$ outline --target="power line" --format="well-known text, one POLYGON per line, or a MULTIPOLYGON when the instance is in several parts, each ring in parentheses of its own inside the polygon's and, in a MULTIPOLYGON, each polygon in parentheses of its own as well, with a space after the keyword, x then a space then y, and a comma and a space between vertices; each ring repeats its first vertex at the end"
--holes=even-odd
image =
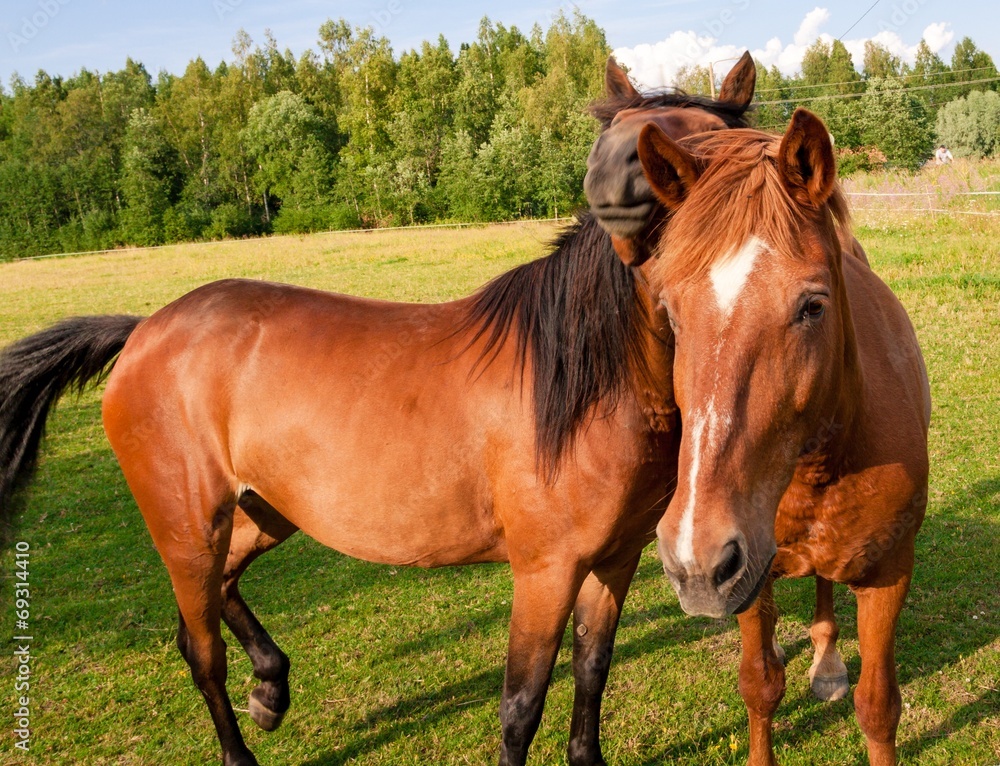
POLYGON ((877 4, 881 1, 879 0, 875 0, 875 2, 852 24, 850 28, 844 32, 841 36, 837 38, 839 41, 857 26, 857 24, 867 16, 870 11, 874 9, 877 4))
MULTIPOLYGON (((921 78, 963 74, 987 70, 992 71, 996 71, 996 66, 985 66, 981 67, 959 70, 948 70, 929 74, 927 73, 917 73, 906 75, 894 76, 894 79, 905 80, 921 77, 921 78)), ((823 83, 803 85, 792 84, 782 88, 757 89, 756 94, 772 92, 776 92, 793 89, 798 90, 856 84, 867 82, 861 78, 859 80, 830 83, 823 83)))
MULTIPOLYGON (((798 99, 789 99, 757 102, 756 106, 764 106, 788 104, 798 104, 815 101, 841 99, 858 98, 868 94, 866 92, 845 94, 836 94, 798 99)), ((954 88, 966 86, 972 86, 1000 81, 1000 77, 994 77, 956 83, 944 83, 910 87, 901 89, 905 92, 909 92, 936 89, 946 87, 954 88)))

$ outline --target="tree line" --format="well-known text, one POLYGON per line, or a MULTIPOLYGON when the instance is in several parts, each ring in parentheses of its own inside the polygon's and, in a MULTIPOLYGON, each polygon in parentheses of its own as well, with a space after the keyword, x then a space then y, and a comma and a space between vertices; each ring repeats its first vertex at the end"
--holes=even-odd
MULTIPOLYGON (((484 17, 475 40, 453 51, 443 37, 396 57, 387 39, 341 20, 323 23, 316 48, 297 57, 268 34, 262 46, 241 32, 234 42, 232 59, 212 68, 198 57, 179 75, 162 72, 154 79, 141 63, 129 59, 120 72, 96 73, 85 70, 67 79, 39 71, 31 83, 15 75, 9 89, 0 89, 0 258, 277 233, 410 224, 431 221, 490 221, 566 214, 581 205, 585 161, 598 127, 585 108, 603 93, 603 67, 610 50, 603 30, 579 13, 557 16, 546 30, 536 25, 528 35, 484 17)), ((888 162, 912 166, 925 157, 939 136, 961 152, 987 154, 1000 150, 1000 137, 980 129, 982 109, 997 111, 996 69, 989 57, 966 38, 947 66, 923 44, 915 66, 906 66, 882 48, 870 45, 860 74, 842 44, 817 42, 806 55, 800 76, 789 78, 759 65, 757 123, 781 129, 798 102, 827 119, 847 166, 869 164, 877 151, 888 162)), ((707 72, 695 67, 682 72, 676 84, 692 92, 708 92, 707 72)))
POLYGON ((154 80, 142 64, 129 59, 121 71, 100 74, 84 70, 66 80, 40 71, 31 84, 16 76, 9 91, 0 91, 0 258, 261 234, 406 224, 435 220, 486 221, 565 214, 581 204, 585 159, 597 129, 585 106, 603 93, 603 65, 610 51, 603 29, 579 14, 557 16, 546 31, 537 26, 528 35, 484 17, 476 40, 453 53, 444 37, 396 57, 387 39, 343 21, 328 21, 319 29, 318 48, 296 57, 269 36, 261 46, 241 32, 234 42, 232 60, 211 68, 198 57, 179 75, 162 72, 154 80))

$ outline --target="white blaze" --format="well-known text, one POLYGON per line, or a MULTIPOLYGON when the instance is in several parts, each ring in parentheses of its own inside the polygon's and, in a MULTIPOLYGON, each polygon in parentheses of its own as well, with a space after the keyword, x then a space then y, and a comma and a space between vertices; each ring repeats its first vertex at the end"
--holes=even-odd
POLYGON ((695 562, 693 548, 694 516, 696 501, 696 481, 700 463, 702 435, 706 424, 706 418, 696 415, 691 432, 693 442, 689 476, 689 491, 688 500, 681 519, 676 547, 676 557, 679 563, 684 566, 689 566, 695 562))
MULTIPOLYGON (((704 409, 692 417, 691 437, 692 441, 689 475, 689 494, 681 519, 675 553, 678 562, 687 567, 696 564, 693 547, 694 521, 696 502, 696 486, 703 449, 719 450, 721 442, 722 431, 731 427, 732 419, 729 413, 719 413, 715 406, 716 391, 719 382, 717 373, 709 401, 704 409), (703 436, 707 426, 708 432, 708 444, 703 446, 703 436)), ((756 237, 751 237, 740 249, 721 259, 710 269, 710 276, 718 307, 723 316, 725 325, 742 292, 755 265, 757 257, 767 247, 765 242, 756 237)), ((721 342, 715 347, 711 364, 716 365, 722 349, 721 342)))
POLYGON ((710 276, 718 307, 725 317, 729 316, 737 302, 752 271, 759 253, 766 248, 765 242, 756 237, 751 237, 742 248, 728 256, 721 259, 711 268, 710 276))

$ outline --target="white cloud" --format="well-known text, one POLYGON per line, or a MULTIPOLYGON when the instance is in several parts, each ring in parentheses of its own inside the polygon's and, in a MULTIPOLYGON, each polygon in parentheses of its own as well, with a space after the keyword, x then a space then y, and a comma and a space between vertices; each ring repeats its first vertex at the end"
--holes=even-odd
POLYGON ((930 25, 924 30, 923 37, 932 52, 938 53, 952 42, 955 36, 954 32, 949 28, 950 24, 946 22, 942 23, 934 23, 930 25))
POLYGON ((826 8, 816 7, 806 15, 799 27, 794 36, 794 45, 806 47, 813 43, 819 35, 822 28, 830 18, 830 12, 826 8))
MULTIPOLYGON (((676 31, 664 40, 653 44, 641 44, 631 48, 618 48, 613 53, 616 59, 628 68, 633 79, 644 86, 652 88, 671 84, 681 68, 695 64, 706 65, 711 62, 740 57, 743 49, 732 45, 718 45, 716 39, 709 36, 699 35, 693 31, 676 31)), ((726 62, 722 69, 727 70, 734 62, 726 62)))
MULTIPOLYGON (((717 38, 709 34, 678 30, 660 42, 620 48, 613 51, 615 58, 629 69, 633 79, 646 88, 656 88, 673 84, 680 69, 686 66, 713 64, 717 76, 724 75, 745 48, 732 45, 720 45, 717 38)), ((751 49, 752 55, 767 67, 774 65, 787 76, 800 71, 803 56, 807 48, 819 38, 830 44, 834 38, 822 30, 832 16, 827 8, 817 7, 806 14, 790 42, 786 44, 779 37, 773 37, 765 43, 764 47, 751 49)), ((873 37, 843 40, 858 70, 862 66, 865 41, 872 40, 884 46, 893 54, 910 63, 914 62, 919 40, 908 45, 895 31, 883 30, 873 37)), ((932 52, 939 53, 953 41, 955 35, 948 21, 930 24, 922 34, 932 52)))

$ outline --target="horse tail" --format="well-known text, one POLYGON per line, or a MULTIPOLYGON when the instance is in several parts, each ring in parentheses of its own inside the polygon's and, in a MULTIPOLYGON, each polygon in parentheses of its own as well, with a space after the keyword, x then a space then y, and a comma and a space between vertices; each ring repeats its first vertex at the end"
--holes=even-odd
POLYGON ((82 392, 89 381, 100 382, 110 371, 113 362, 142 318, 132 316, 110 315, 72 318, 19 341, 0 352, 0 521, 6 518, 14 489, 28 479, 34 469, 48 414, 54 404, 68 388, 82 392))

